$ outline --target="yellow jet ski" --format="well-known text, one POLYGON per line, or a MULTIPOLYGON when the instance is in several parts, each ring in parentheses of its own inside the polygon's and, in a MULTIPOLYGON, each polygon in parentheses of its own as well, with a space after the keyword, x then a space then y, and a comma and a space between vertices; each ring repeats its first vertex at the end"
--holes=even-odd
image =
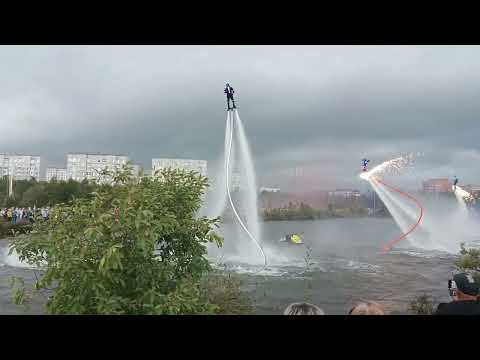
POLYGON ((289 234, 284 237, 286 238, 281 239, 280 242, 283 242, 295 245, 303 245, 303 241, 302 237, 298 234, 289 234))

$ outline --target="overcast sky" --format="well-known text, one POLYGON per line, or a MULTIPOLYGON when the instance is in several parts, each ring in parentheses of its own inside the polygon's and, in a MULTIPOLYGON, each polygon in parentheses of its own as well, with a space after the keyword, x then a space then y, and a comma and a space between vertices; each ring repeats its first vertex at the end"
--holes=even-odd
POLYGON ((459 177, 462 183, 480 183, 479 115, 480 111, 480 47, 476 46, 0 46, 0 151, 41 155, 45 165, 64 167, 67 152, 127 153, 133 161, 150 168, 152 157, 172 157, 217 160, 223 150, 226 106, 223 91, 226 81, 235 88, 237 105, 250 142, 260 185, 286 186, 285 170, 297 166, 305 166, 317 178, 307 186, 320 188, 343 187, 362 187, 358 176, 363 156, 371 159, 372 165, 411 152, 423 152, 413 171, 397 180, 420 184, 425 177, 459 177))

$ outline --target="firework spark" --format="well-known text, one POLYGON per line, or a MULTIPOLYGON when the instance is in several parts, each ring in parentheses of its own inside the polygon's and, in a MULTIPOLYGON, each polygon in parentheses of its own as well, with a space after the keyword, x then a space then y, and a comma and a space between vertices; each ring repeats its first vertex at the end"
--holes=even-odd
POLYGON ((373 177, 380 178, 387 174, 400 174, 405 169, 413 164, 415 160, 420 154, 409 153, 410 154, 386 161, 378 165, 368 172, 364 172, 360 174, 361 178, 368 181, 373 177))

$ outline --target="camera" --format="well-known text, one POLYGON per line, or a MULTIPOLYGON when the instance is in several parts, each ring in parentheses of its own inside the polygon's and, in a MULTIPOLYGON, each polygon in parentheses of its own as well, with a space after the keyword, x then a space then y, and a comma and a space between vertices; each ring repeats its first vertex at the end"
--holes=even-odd
POLYGON ((452 297, 456 295, 456 292, 457 288, 456 284, 454 280, 448 280, 448 288, 450 296, 452 296, 452 297))

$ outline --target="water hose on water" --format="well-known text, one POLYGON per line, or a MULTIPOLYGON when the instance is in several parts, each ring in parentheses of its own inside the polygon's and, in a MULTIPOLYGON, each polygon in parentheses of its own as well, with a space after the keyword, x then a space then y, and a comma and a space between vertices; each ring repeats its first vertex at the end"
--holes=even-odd
POLYGON ((253 273, 255 274, 263 270, 267 267, 267 258, 265 253, 262 247, 250 232, 245 225, 237 212, 237 211, 232 200, 230 191, 229 182, 230 159, 233 137, 233 133, 234 121, 231 120, 236 117, 227 116, 227 121, 231 121, 230 128, 230 132, 228 150, 227 154, 226 169, 226 188, 230 204, 235 215, 242 228, 253 242, 256 244, 263 256, 264 260, 264 266, 259 270, 253 273))
POLYGON ((383 248, 383 253, 390 251, 394 245, 401 241, 409 235, 420 223, 423 217, 424 212, 423 207, 419 201, 415 198, 409 194, 398 189, 388 184, 377 178, 373 178, 372 181, 377 182, 383 185, 393 191, 398 193, 403 196, 413 201, 420 209, 420 213, 416 223, 411 226, 403 235, 398 238, 393 240, 383 248))

